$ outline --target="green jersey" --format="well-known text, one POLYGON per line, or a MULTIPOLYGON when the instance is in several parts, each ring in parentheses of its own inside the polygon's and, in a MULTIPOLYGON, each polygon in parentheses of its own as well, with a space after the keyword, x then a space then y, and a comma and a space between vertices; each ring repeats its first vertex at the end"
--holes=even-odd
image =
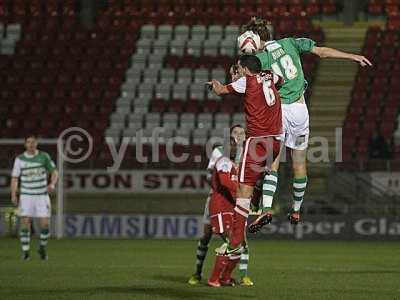
POLYGON ((43 195, 47 194, 48 174, 54 171, 56 167, 54 163, 51 159, 48 153, 39 150, 36 154, 32 155, 25 152, 17 157, 15 160, 13 169, 12 176, 20 179, 20 194, 29 195, 43 195))
POLYGON ((261 60, 263 70, 270 70, 284 78, 284 84, 280 87, 279 92, 283 104, 289 104, 297 101, 304 93, 307 83, 305 79, 300 58, 300 54, 304 52, 311 52, 316 43, 312 40, 307 38, 285 38, 283 39, 270 41, 266 43, 265 50, 257 54, 257 57, 261 60))

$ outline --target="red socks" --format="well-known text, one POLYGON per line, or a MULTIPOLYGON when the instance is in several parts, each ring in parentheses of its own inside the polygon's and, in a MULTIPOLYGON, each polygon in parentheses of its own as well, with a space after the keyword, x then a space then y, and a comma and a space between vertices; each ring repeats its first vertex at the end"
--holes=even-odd
POLYGON ((225 268, 221 276, 221 282, 223 283, 228 284, 232 282, 232 273, 240 259, 240 254, 239 256, 229 257, 225 268))
POLYGON ((216 259, 212 273, 211 278, 210 276, 209 282, 219 282, 220 277, 228 263, 229 257, 222 255, 216 255, 216 259))

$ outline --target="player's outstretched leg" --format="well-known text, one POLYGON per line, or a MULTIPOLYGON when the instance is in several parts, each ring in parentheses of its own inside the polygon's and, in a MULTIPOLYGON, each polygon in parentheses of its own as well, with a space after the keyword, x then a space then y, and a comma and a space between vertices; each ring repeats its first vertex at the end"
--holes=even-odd
POLYGON ((23 257, 22 255, 23 260, 29 260, 30 258, 30 239, 31 235, 30 228, 30 222, 28 218, 22 218, 21 223, 20 236, 21 248, 22 246, 23 257))
POLYGON ((209 223, 204 225, 204 230, 203 237, 199 240, 196 252, 196 269, 194 274, 189 278, 188 283, 192 285, 195 285, 199 283, 201 279, 203 266, 208 250, 208 245, 210 241, 212 234, 212 229, 209 223))
POLYGON ((278 180, 278 172, 276 171, 271 171, 270 173, 265 175, 264 178, 262 189, 263 190, 262 205, 263 212, 266 211, 270 211, 272 208, 273 198, 277 188, 278 180))
POLYGON ((293 187, 293 203, 291 211, 289 213, 288 218, 291 224, 297 224, 300 220, 300 211, 304 198, 304 196, 307 184, 307 177, 303 177, 301 178, 294 178, 293 187))
POLYGON ((300 210, 302 205, 307 184, 306 156, 306 150, 292 150, 292 165, 294 173, 293 188, 293 199, 292 208, 288 216, 289 220, 292 224, 297 224, 300 220, 300 210))
MULTIPOLYGON (((277 188, 278 178, 278 171, 271 171, 270 173, 265 175, 264 178, 262 188, 263 192, 262 199, 262 212, 260 216, 254 221, 250 224, 249 229, 249 233, 256 233, 261 230, 262 227, 272 222, 272 208, 273 198, 277 188)), ((279 167, 279 165, 276 166, 279 167)))
POLYGON ((49 235, 49 222, 48 218, 41 218, 40 221, 41 228, 40 235, 40 241, 39 248, 38 252, 41 259, 44 260, 48 260, 47 248, 49 235))

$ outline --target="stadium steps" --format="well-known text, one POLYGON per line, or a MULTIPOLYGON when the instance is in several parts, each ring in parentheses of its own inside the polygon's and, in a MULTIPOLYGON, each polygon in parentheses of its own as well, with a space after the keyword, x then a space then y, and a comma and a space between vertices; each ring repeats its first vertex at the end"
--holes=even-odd
MULTIPOLYGON (((329 158, 332 163, 308 163, 308 169, 309 185, 308 196, 328 195, 328 187, 329 179, 336 152, 336 137, 335 132, 336 128, 342 127, 346 112, 351 99, 351 93, 358 68, 357 64, 346 61, 338 60, 321 60, 317 72, 313 86, 312 94, 309 100, 310 121, 311 139, 318 137, 326 137, 329 147, 329 158)), ((346 27, 341 24, 333 22, 322 22, 321 25, 323 27, 325 35, 325 46, 330 47, 337 48, 344 51, 359 53, 363 45, 367 28, 367 24, 358 24, 353 27, 346 27)), ((320 146, 321 144, 314 143, 314 147, 320 146)), ((313 144, 310 144, 312 150, 313 144)))

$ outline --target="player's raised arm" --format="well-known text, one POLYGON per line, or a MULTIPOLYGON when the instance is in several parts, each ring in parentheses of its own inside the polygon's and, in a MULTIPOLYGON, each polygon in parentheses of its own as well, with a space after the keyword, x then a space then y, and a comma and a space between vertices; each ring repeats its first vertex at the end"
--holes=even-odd
POLYGON ((354 61, 359 63, 362 67, 368 66, 372 66, 372 64, 366 57, 359 55, 338 50, 333 48, 325 47, 319 47, 315 45, 315 41, 307 38, 300 38, 292 39, 294 38, 289 38, 295 46, 300 53, 307 52, 313 53, 321 58, 328 58, 345 59, 354 61))
POLYGON ((325 47, 320 47, 314 46, 310 53, 312 53, 322 58, 334 58, 351 60, 357 62, 363 67, 368 66, 372 66, 372 64, 366 57, 359 55, 351 53, 344 52, 333 48, 325 47))
POLYGON ((237 93, 244 94, 246 90, 246 77, 240 77, 239 79, 227 85, 222 85, 219 81, 213 80, 210 82, 207 83, 212 86, 212 90, 218 95, 220 95, 232 93, 237 93))
POLYGON ((217 80, 214 80, 213 78, 213 80, 207 83, 208 84, 211 86, 214 93, 218 95, 229 94, 230 92, 227 86, 222 84, 217 80))

